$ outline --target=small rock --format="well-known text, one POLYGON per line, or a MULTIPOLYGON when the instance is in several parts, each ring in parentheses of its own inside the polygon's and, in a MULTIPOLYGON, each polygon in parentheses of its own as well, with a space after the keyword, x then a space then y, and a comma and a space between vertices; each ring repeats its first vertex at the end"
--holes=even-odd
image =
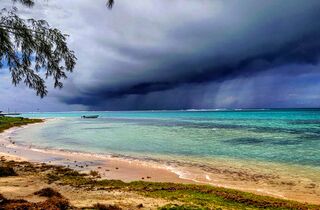
POLYGON ((135 207, 139 208, 143 208, 143 204, 141 204, 143 203, 139 204, 135 207))

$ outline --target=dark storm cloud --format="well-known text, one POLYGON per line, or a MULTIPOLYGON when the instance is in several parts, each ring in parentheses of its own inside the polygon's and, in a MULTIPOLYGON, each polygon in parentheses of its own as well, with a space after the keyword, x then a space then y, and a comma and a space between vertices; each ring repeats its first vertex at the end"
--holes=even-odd
POLYGON ((103 110, 106 106, 110 110, 131 110, 133 106, 135 110, 140 110, 149 109, 153 110, 160 109, 199 109, 222 108, 264 108, 268 107, 272 108, 299 107, 319 107, 320 97, 319 93, 320 89, 320 77, 319 66, 306 66, 292 65, 272 69, 266 72, 262 72, 250 77, 238 77, 218 83, 212 82, 192 84, 184 84, 167 90, 145 93, 147 94, 129 94, 122 97, 118 97, 110 99, 101 100, 100 97, 74 98, 76 103, 80 100, 84 104, 91 102, 95 106, 89 106, 93 109, 99 109, 103 110), (309 72, 304 74, 292 74, 292 68, 296 71, 304 71, 309 72))
POLYGON ((315 65, 319 63, 320 47, 320 34, 314 34, 310 37, 305 37, 300 40, 285 44, 279 49, 268 51, 252 56, 245 57, 239 60, 236 64, 232 65, 232 60, 216 66, 215 58, 210 58, 210 56, 204 56, 203 60, 191 62, 193 58, 190 58, 182 62, 162 67, 165 72, 175 71, 177 69, 183 69, 186 74, 181 74, 171 78, 164 82, 141 82, 127 87, 121 88, 115 91, 108 91, 103 89, 99 91, 98 95, 109 97, 119 97, 130 94, 145 94, 151 92, 171 89, 182 84, 189 83, 201 83, 211 81, 219 81, 231 78, 243 76, 261 71, 267 70, 275 67, 290 64, 311 64, 315 65), (196 69, 202 69, 199 71, 196 69))
POLYGON ((265 1, 241 0, 173 0, 169 3, 165 0, 143 0, 139 1, 119 0, 111 12, 102 6, 104 1, 91 4, 86 0, 71 0, 67 2, 59 0, 40 6, 38 12, 51 23, 71 35, 70 45, 76 52, 78 59, 76 70, 67 82, 62 92, 53 94, 63 103, 84 105, 91 109, 175 109, 229 107, 298 106, 301 101, 306 102, 300 106, 310 106, 319 105, 313 91, 318 90, 317 82, 309 80, 313 78, 320 82, 318 71, 320 54, 320 1, 316 0, 303 1, 297 0, 271 0, 265 1), (59 8, 59 2, 64 4, 59 8))
MULTIPOLYGON (((169 104, 172 97, 168 97, 176 91, 167 91, 182 87, 190 87, 204 83, 213 82, 217 83, 240 77, 246 77, 278 67, 294 64, 304 65, 309 64, 315 65, 319 62, 320 48, 320 25, 319 21, 320 17, 320 1, 312 1, 305 2, 297 1, 270 1, 266 2, 248 1, 198 1, 198 4, 219 5, 220 9, 217 16, 214 15, 215 11, 205 11, 206 15, 190 12, 192 16, 202 15, 201 19, 193 18, 178 23, 172 22, 166 22, 166 27, 162 26, 158 30, 165 30, 164 39, 161 43, 165 46, 146 47, 125 43, 108 43, 108 47, 121 56, 140 62, 140 72, 134 74, 134 78, 130 77, 126 79, 127 74, 123 75, 118 84, 113 84, 100 82, 73 96, 69 96, 62 99, 65 103, 76 104, 83 104, 91 106, 104 106, 106 100, 117 100, 121 98, 141 98, 155 92, 166 92, 167 94, 164 100, 169 104)), ((98 78, 112 78, 117 72, 109 74, 107 69, 102 69, 92 73, 98 78)), ((144 14, 137 14, 136 21, 148 20, 148 12, 144 14)), ((122 68, 126 68, 136 71, 137 67, 125 64, 122 68)), ((123 103, 129 103, 128 107, 137 107, 133 100, 123 103)), ((302 72, 292 70, 283 73, 289 73, 298 74, 302 72)), ((163 15, 156 18, 164 18, 167 12, 163 11, 163 15)), ((163 3, 156 1, 155 6, 163 3)), ((183 4, 188 8, 188 2, 183 4)), ((117 65, 111 68, 117 69, 117 65)), ((150 29, 150 33, 155 32, 150 29)))

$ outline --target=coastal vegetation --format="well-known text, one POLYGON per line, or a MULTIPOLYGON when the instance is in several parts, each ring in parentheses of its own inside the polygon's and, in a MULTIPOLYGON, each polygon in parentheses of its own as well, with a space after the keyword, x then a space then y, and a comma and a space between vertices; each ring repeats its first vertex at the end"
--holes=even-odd
MULTIPOLYGON (((22 82, 28 87, 35 90, 37 95, 41 97, 46 96, 48 92, 45 80, 51 77, 55 88, 62 88, 63 84, 62 79, 67 79, 67 73, 73 72, 77 59, 74 52, 69 47, 67 41, 68 36, 56 28, 51 27, 47 21, 43 20, 38 20, 31 18, 26 19, 21 17, 20 16, 16 7, 6 7, 1 9, 0 10, 0 71, 3 67, 8 69, 11 75, 13 84, 16 85, 22 82)), ((34 6, 35 2, 34 0, 11 0, 12 2, 21 4, 30 8, 34 6)), ((106 4, 108 8, 112 8, 115 0, 108 0, 106 4)))
MULTIPOLYGON (((52 28, 45 20, 38 20, 31 18, 27 19, 20 17, 16 7, 4 7, 0 12, 0 71, 3 67, 9 70, 12 79, 12 83, 16 85, 23 82, 26 86, 35 90, 37 95, 43 97, 48 94, 47 87, 44 79, 53 78, 55 88, 62 88, 63 84, 61 80, 67 78, 67 73, 73 71, 76 63, 76 57, 74 52, 69 49, 67 42, 67 35, 56 28, 52 28)), ((28 7, 32 7, 34 4, 34 0, 13 0, 13 2, 18 2, 28 7)))
POLYGON ((264 196, 262 196, 230 189, 205 185, 186 184, 166 183, 136 181, 128 183, 118 180, 98 180, 91 177, 85 176, 83 174, 75 173, 71 170, 60 168, 58 168, 47 175, 50 181, 54 176, 54 180, 63 185, 70 185, 79 188, 88 188, 99 190, 116 190, 133 191, 149 197, 161 198, 166 199, 175 203, 181 203, 182 206, 175 204, 170 204, 160 208, 161 209, 215 209, 219 208, 226 209, 243 209, 247 208, 254 209, 318 209, 320 206, 316 206, 264 196))
MULTIPOLYGON (((34 192, 36 196, 47 197, 47 200, 38 203, 34 203, 23 200, 8 199, 1 194, 0 209, 9 209, 15 207, 23 208, 40 207, 45 206, 51 209, 77 209, 77 206, 72 206, 70 201, 59 190, 65 187, 72 188, 76 191, 85 193, 94 192, 103 193, 101 192, 135 193, 143 197, 149 198, 166 200, 168 204, 158 207, 158 209, 319 209, 320 206, 307 204, 265 196, 224 188, 205 185, 184 184, 172 183, 164 183, 137 181, 127 183, 119 180, 110 180, 97 178, 89 174, 79 172, 64 166, 57 166, 37 163, 8 161, 2 156, 1 163, 1 167, 11 168, 17 175, 21 179, 31 176, 33 180, 39 179, 53 187, 45 188, 41 190, 34 192)), ((122 209, 121 205, 115 205, 98 203, 83 209, 122 209)), ((140 203, 140 208, 143 208, 144 204, 140 203)), ((136 205, 133 209, 138 209, 136 205)))
POLYGON ((0 133, 7 129, 11 128, 12 127, 22 126, 25 125, 35 123, 43 122, 43 120, 39 119, 32 119, 20 117, 8 117, 0 116, 0 133))

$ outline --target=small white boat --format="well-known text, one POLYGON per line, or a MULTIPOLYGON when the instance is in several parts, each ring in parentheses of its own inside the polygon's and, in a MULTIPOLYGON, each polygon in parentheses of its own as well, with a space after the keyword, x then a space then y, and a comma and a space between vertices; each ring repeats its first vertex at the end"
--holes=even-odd
POLYGON ((82 116, 81 117, 81 118, 92 119, 98 118, 100 116, 98 115, 84 115, 82 116))

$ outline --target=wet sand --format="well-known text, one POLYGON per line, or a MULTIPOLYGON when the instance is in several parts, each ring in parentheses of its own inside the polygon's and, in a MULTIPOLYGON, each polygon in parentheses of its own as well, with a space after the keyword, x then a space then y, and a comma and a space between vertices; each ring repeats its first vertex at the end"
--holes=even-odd
MULTIPOLYGON (((0 154, 5 156, 10 155, 15 158, 26 160, 32 162, 41 162, 56 165, 63 165, 84 172, 97 171, 102 178, 111 179, 119 179, 128 182, 137 180, 159 182, 194 183, 203 184, 208 184, 251 192, 262 195, 267 195, 275 197, 317 204, 320 204, 320 176, 318 176, 318 171, 307 171, 308 176, 305 176, 303 171, 298 173, 299 167, 295 168, 269 164, 267 165, 258 165, 218 160, 209 164, 180 162, 177 161, 167 162, 155 159, 142 160, 125 157, 118 157, 66 151, 38 149, 33 147, 24 147, 16 145, 10 138, 10 134, 16 130, 16 128, 11 128, 0 135, 0 154), (313 178, 310 174, 314 174, 313 178)), ((32 127, 38 125, 28 125, 32 127)))

